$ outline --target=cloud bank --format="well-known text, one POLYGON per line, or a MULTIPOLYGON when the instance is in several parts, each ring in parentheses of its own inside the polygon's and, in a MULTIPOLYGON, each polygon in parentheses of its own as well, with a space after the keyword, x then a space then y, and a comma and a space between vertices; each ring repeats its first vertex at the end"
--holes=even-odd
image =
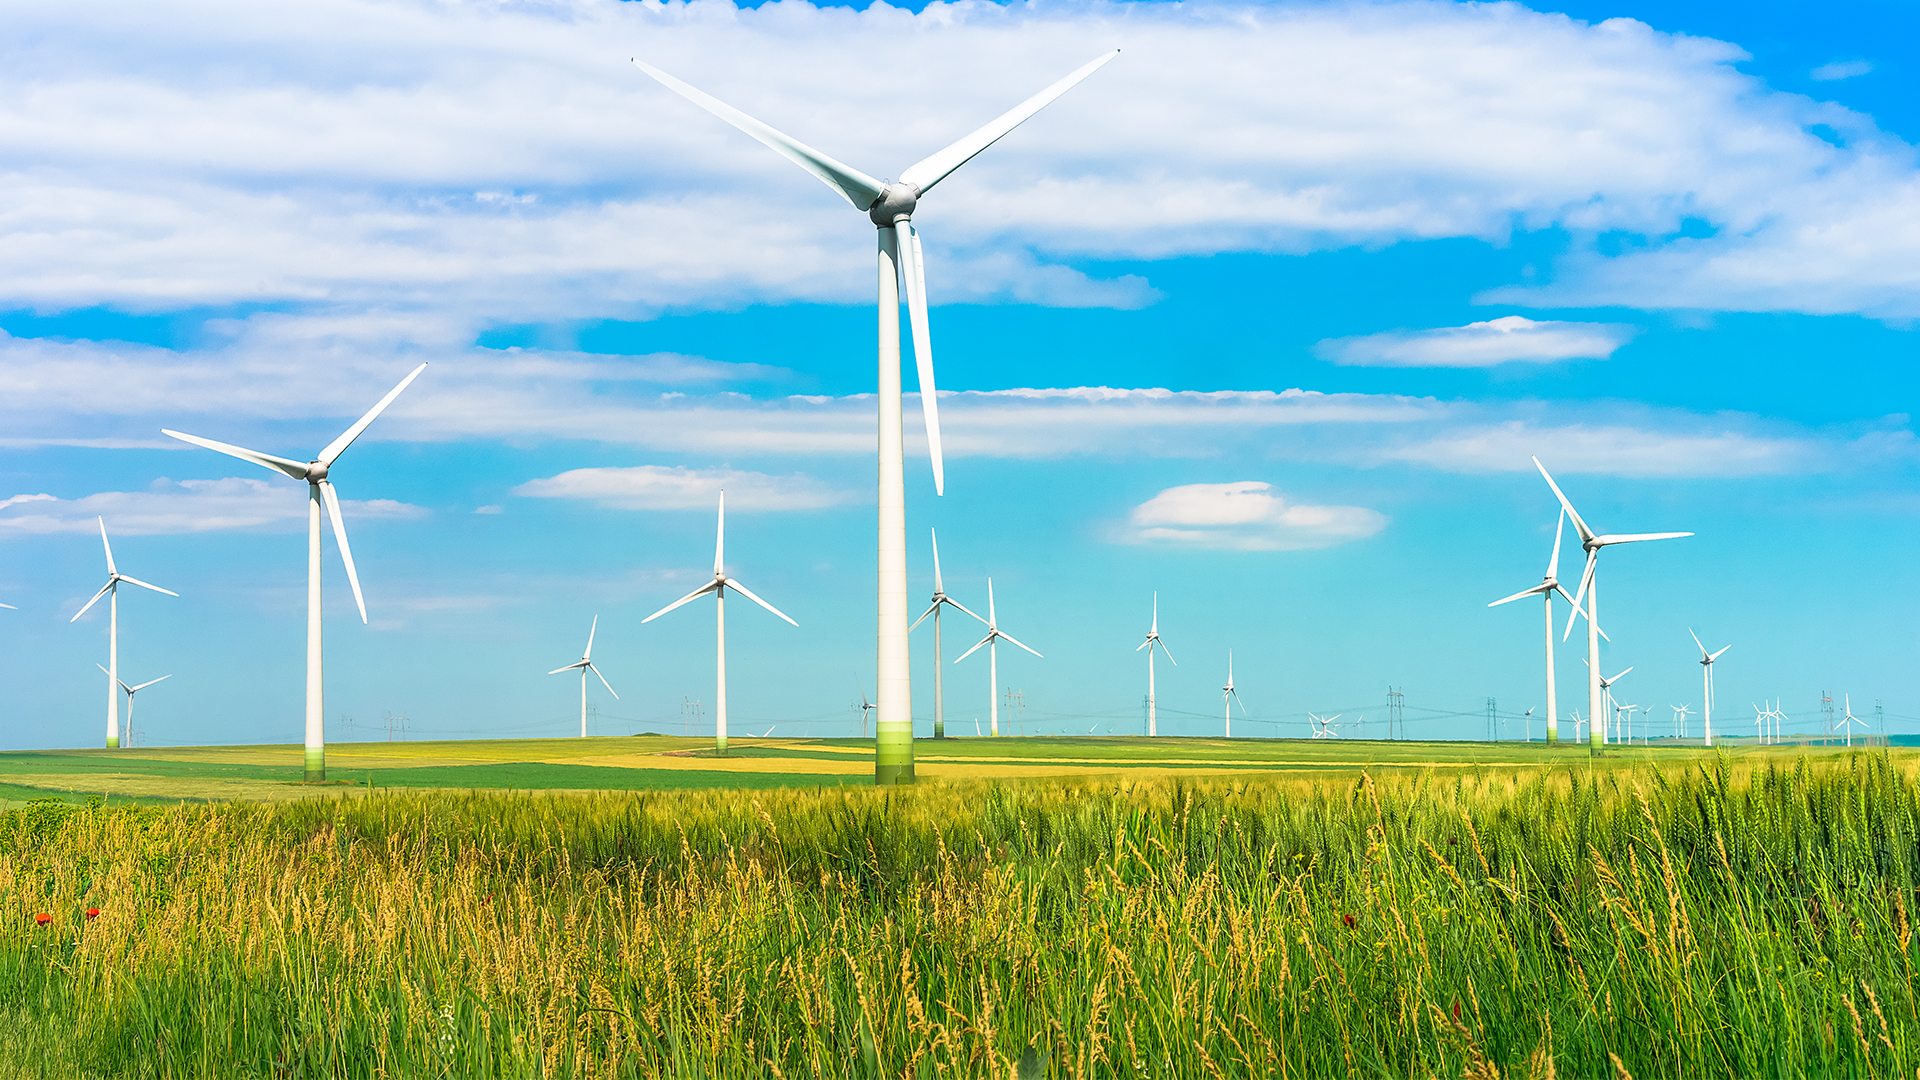
POLYGON ((1248 551, 1298 550, 1323 548, 1376 535, 1389 522, 1385 515, 1364 507, 1303 505, 1288 502, 1266 482, 1244 481, 1224 484, 1194 484, 1168 488, 1133 510, 1127 524, 1115 537, 1122 542, 1191 548, 1248 551))
MULTIPOLYGON (((308 495, 305 486, 251 478, 234 477, 210 480, 155 480, 146 491, 97 493, 67 500, 44 494, 13 497, 0 502, 0 536, 95 532, 102 517, 110 535, 169 535, 237 529, 293 531, 306 528, 308 495)), ((352 536, 353 523, 370 519, 418 519, 428 515, 424 508, 390 500, 342 500, 342 514, 352 536)))
POLYGON ((1486 367, 1509 362, 1547 363, 1567 359, 1607 359, 1638 331, 1631 325, 1530 320, 1521 316, 1508 316, 1461 326, 1419 331, 1399 331, 1324 340, 1316 344, 1315 355, 1341 365, 1401 367, 1486 367))
POLYGON ((636 510, 683 509, 714 510, 721 492, 726 492, 731 509, 748 511, 815 510, 853 501, 857 496, 804 475, 777 476, 748 471, 648 465, 574 469, 549 478, 532 480, 514 489, 514 494, 528 497, 582 499, 607 508, 636 510))

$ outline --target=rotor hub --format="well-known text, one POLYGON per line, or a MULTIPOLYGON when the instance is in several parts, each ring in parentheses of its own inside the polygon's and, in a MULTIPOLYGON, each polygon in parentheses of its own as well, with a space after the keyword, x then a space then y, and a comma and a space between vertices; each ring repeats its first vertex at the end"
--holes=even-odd
POLYGON ((309 462, 309 472, 307 478, 310 483, 317 483, 326 479, 328 472, 328 467, 317 460, 309 462))
POLYGON ((880 228, 892 228, 900 218, 910 218, 917 205, 920 188, 905 184, 895 183, 886 186, 879 197, 869 209, 870 219, 880 228))

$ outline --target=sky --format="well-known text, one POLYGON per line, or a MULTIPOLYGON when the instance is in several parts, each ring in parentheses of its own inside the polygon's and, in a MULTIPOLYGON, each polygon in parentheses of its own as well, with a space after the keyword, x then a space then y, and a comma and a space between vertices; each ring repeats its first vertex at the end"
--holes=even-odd
MULTIPOLYGON (((974 625, 944 624, 948 726, 969 735, 997 693, 1013 733, 1143 733, 1144 639, 1158 595, 1160 731, 1217 735, 1231 649, 1241 735, 1297 738, 1334 713, 1342 736, 1383 736, 1390 685, 1416 738, 1542 737, 1542 622, 1537 602, 1485 606, 1541 580, 1559 507, 1530 460, 1536 454, 1598 531, 1695 533, 1602 555, 1603 666, 1667 734, 1677 705, 1701 711, 1699 639, 1718 650, 1716 729, 1752 734, 1754 703, 1777 699, 1793 730, 1820 731, 1822 694, 1890 734, 1920 733, 1912 607, 1920 582, 1906 543, 1920 515, 1913 401, 1920 285, 1920 16, 1898 3, 1618 4, 972 2, 898 6, 633 2, 261 4, 164 0, 115 6, 11 4, 0 89, 0 603, 0 748, 98 746, 104 737, 105 605, 69 622, 106 579, 99 518, 122 571, 179 593, 122 592, 120 668, 128 683, 172 675, 138 698, 138 744, 298 742, 304 708, 304 485, 160 434, 166 427, 306 461, 422 360, 431 366, 333 467, 370 620, 361 624, 330 535, 324 555, 329 740, 576 735, 575 661, 597 616, 593 733, 711 732, 714 616, 707 602, 641 621, 710 576, 716 496, 728 491, 727 570, 800 624, 738 604, 728 627, 733 732, 853 736, 874 675, 874 340, 872 224, 819 182, 633 68, 637 56, 870 174, 888 179, 1109 48, 1121 56, 928 193, 920 206, 946 451, 946 494, 935 496, 913 393, 906 424, 911 592, 932 594, 931 528, 950 594, 983 614, 990 575, 1001 627, 1045 656, 1005 650, 992 688, 974 625)), ((928 625, 912 635, 916 730, 931 731, 935 658, 928 625)), ((1582 628, 1557 649, 1561 715, 1585 709, 1582 628)), ((1581 556, 1569 532, 1561 577, 1576 584, 1581 556)))

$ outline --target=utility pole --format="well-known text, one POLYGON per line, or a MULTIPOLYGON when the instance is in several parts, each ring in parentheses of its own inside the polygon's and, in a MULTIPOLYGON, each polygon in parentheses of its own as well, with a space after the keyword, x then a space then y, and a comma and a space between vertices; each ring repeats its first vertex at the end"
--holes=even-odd
POLYGON ((1488 742, 1498 742, 1497 723, 1497 706, 1495 697, 1488 697, 1487 702, 1487 728, 1488 742))
POLYGON ((587 708, 589 725, 589 731, 598 731, 598 710, 597 703, 590 703, 587 708))
POLYGON ((1403 693, 1389 683, 1387 696, 1388 710, 1388 739, 1396 738, 1394 733, 1397 727, 1400 733, 1398 737, 1405 739, 1403 693))
POLYGON ((1834 732, 1835 717, 1832 698, 1829 691, 1823 691, 1821 700, 1823 713, 1825 721, 1825 738, 1830 741, 1834 732))

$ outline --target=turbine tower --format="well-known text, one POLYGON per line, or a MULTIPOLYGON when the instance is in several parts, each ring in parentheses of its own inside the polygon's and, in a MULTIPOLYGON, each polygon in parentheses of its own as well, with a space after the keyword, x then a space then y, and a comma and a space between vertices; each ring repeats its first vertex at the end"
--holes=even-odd
MULTIPOLYGON (((131 686, 115 678, 120 690, 125 692, 127 699, 127 713, 126 730, 128 738, 126 744, 131 747, 132 741, 134 706, 134 695, 139 691, 171 677, 170 674, 143 683, 131 686)), ((96 664, 104 673, 108 670, 96 664)))
POLYGON ((1245 716, 1244 704, 1234 687, 1232 662, 1232 651, 1229 650, 1229 666, 1227 682, 1223 689, 1223 705, 1225 712, 1225 737, 1231 740, 1231 708, 1234 703, 1239 703, 1245 716))
POLYGON ((1705 746, 1712 746, 1712 734, 1711 723, 1714 701, 1713 674, 1712 664, 1732 646, 1727 646, 1716 652, 1709 653, 1694 632, 1690 628, 1689 632, 1703 656, 1699 662, 1703 667, 1703 724, 1705 735, 1705 746))
POLYGON ((309 782, 325 781, 325 764, 321 600, 321 507, 323 500, 363 623, 367 622, 364 600, 341 516, 338 497, 328 474, 335 461, 428 365, 422 362, 360 419, 325 448, 311 462, 303 463, 163 428, 163 434, 245 460, 309 483, 305 747, 304 778, 309 782))
POLYGON ((727 576, 724 570, 724 490, 719 496, 714 576, 711 581, 642 620, 643 624, 711 592, 716 596, 716 748, 718 753, 724 755, 727 749, 727 689, 724 602, 727 588, 733 589, 780 618, 797 627, 792 619, 759 597, 738 581, 727 576))
MULTIPOLYGON (((1597 592, 1596 569, 1598 554, 1605 547, 1634 542, 1692 536, 1689 532, 1633 534, 1596 534, 1581 517, 1536 456, 1533 462, 1556 496, 1568 518, 1575 526, 1587 556, 1580 586, 1573 601, 1574 607, 1579 608, 1581 597, 1585 596, 1588 607, 1584 613, 1588 624, 1588 667, 1590 735, 1590 750, 1597 753, 1603 744, 1605 713, 1602 703, 1602 686, 1600 680, 1599 647, 1600 630, 1597 619, 1597 592)), ((1573 618, 1570 614, 1563 640, 1570 635, 1573 618)))
POLYGON ((914 782, 909 656, 899 315, 901 282, 905 283, 921 399, 936 493, 943 492, 943 469, 921 243, 911 220, 919 201, 946 177, 1118 54, 1117 49, 1088 63, 961 140, 907 168, 889 185, 830 157, 635 58, 634 63, 659 82, 736 127, 815 176, 867 216, 878 231, 878 553, 876 785, 914 782))
POLYGON ((1157 627, 1157 590, 1153 595, 1153 615, 1150 630, 1142 644, 1136 647, 1136 653, 1144 648, 1148 652, 1149 670, 1148 713, 1148 736, 1157 736, 1157 714, 1154 651, 1155 646, 1168 657, 1171 664, 1177 665, 1158 634, 1157 627))
POLYGON ((1573 601, 1557 580, 1557 570, 1567 513, 1563 510, 1560 515, 1549 565, 1541 583, 1531 588, 1488 604, 1490 608, 1535 595, 1543 595, 1545 611, 1545 657, 1547 741, 1550 746, 1558 744, 1557 707, 1554 652, 1551 630, 1554 621, 1552 610, 1554 593, 1558 592, 1572 605, 1573 601))
POLYGON ((109 640, 109 665, 102 669, 108 675, 106 747, 117 748, 121 746, 121 735, 118 706, 119 691, 124 687, 117 675, 117 585, 124 582, 175 597, 179 594, 131 577, 118 573, 102 517, 99 521, 109 576, 107 582, 69 622, 75 622, 83 615, 103 596, 108 597, 110 613, 109 640))
POLYGON ((983 639, 954 661, 955 665, 984 646, 989 650, 990 674, 991 735, 998 736, 997 640, 1003 639, 1043 659, 1041 654, 1008 635, 998 629, 991 577, 988 581, 989 600, 988 633, 983 639))
POLYGON ((987 620, 982 619, 963 605, 953 600, 944 593, 937 546, 937 534, 930 530, 932 536, 935 588, 930 607, 909 627, 909 631, 916 627, 931 614, 934 620, 934 627, 936 662, 934 670, 935 676, 935 704, 934 739, 944 739, 943 688, 941 629, 940 609, 944 606, 952 606, 985 624, 987 620))
POLYGON ((580 673, 580 696, 581 720, 580 737, 584 738, 588 736, 587 692, 586 674, 590 671, 599 679, 617 701, 619 697, 591 660, 591 649, 597 629, 597 614, 591 623, 589 637, 582 658, 574 663, 549 671, 550 676, 578 669, 580 673))
POLYGON ((1670 705, 1675 714, 1676 730, 1676 737, 1685 739, 1685 723, 1687 715, 1691 712, 1690 706, 1682 705, 1670 705))
MULTIPOLYGON (((1600 677, 1592 680, 1600 687, 1601 697, 1597 703, 1600 707, 1600 712, 1593 718, 1596 722, 1590 725, 1590 730, 1597 730, 1597 734, 1593 735, 1593 746, 1603 745, 1607 740, 1605 728, 1609 717, 1613 718, 1616 729, 1613 741, 1618 742, 1617 724, 1618 720, 1610 687, 1633 669, 1630 665, 1611 678, 1600 677)), ((1589 666, 1590 673, 1595 670, 1589 666)))

